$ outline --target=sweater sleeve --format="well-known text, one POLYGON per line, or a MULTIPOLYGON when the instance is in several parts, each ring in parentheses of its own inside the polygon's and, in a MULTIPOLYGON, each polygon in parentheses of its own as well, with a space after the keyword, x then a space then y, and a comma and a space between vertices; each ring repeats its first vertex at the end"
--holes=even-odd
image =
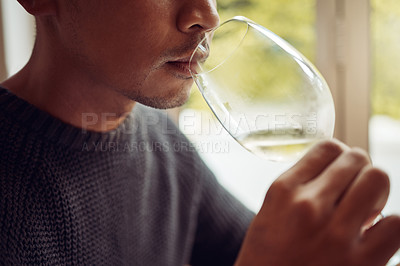
MULTIPOLYGON (((220 266, 225 265, 233 265, 236 259, 246 232, 254 216, 255 215, 219 184, 215 177, 204 164, 202 168, 203 177, 202 175, 203 184, 198 216, 198 223, 195 241, 192 253, 191 262, 192 266, 205 265, 209 266, 216 265, 220 266)), ((200 164, 204 163, 199 160, 200 164)))

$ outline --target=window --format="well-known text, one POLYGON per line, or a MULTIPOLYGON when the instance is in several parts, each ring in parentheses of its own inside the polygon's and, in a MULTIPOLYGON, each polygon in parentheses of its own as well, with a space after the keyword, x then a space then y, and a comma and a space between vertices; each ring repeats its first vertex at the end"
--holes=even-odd
POLYGON ((26 13, 17 1, 0 0, 0 4, 2 12, 2 22, 2 26, 4 34, 4 44, 0 42, 0 50, 5 50, 6 71, 3 70, 3 77, 12 75, 25 65, 29 58, 32 50, 34 39, 34 18, 26 13), (5 76, 4 72, 8 72, 5 76))
MULTIPOLYGON (((400 158, 400 98, 400 79, 396 74, 400 60, 399 44, 400 40, 400 2, 395 0, 330 0, 302 1, 220 0, 220 10, 223 20, 238 14, 245 15, 270 29, 291 43, 317 65, 329 83, 335 100, 337 117, 335 136, 350 145, 369 149, 374 163, 389 173, 391 178, 391 195, 386 209, 389 213, 398 210, 400 185, 400 170, 398 162, 400 158)), ((189 118, 195 119, 194 125, 198 125, 203 119, 202 127, 197 131, 202 131, 203 135, 195 135, 193 129, 188 135, 201 146, 220 141, 228 151, 214 148, 206 150, 200 148, 201 153, 224 185, 245 202, 251 208, 256 210, 261 203, 267 186, 290 165, 268 163, 259 159, 245 151, 228 136, 224 136, 224 132, 215 121, 209 122, 207 112, 196 113, 192 110, 207 110, 195 88, 193 97, 181 113, 181 127, 183 131, 187 130, 189 118)))
POLYGON ((398 74, 400 67, 400 2, 395 0, 371 0, 371 48, 372 55, 371 101, 372 115, 369 124, 369 134, 371 156, 375 164, 388 172, 391 178, 391 194, 386 208, 388 212, 400 212, 398 204, 400 201, 400 140, 400 78, 398 74))

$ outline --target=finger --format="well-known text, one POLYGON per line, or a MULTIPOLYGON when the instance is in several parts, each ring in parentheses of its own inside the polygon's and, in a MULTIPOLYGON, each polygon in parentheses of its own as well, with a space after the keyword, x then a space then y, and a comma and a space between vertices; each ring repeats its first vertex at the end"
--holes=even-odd
POLYGON ((390 187, 388 175, 382 171, 376 168, 366 167, 360 173, 357 178, 350 187, 339 203, 334 218, 335 223, 345 225, 352 237, 356 236, 361 233, 361 228, 371 216, 381 211, 385 205, 389 194, 390 187))
POLYGON ((317 176, 330 164, 345 150, 349 148, 337 140, 326 140, 320 142, 313 146, 309 152, 298 162, 289 170, 279 177, 280 180, 286 182, 291 185, 295 186, 306 182, 312 179, 317 176))
POLYGON ((375 225, 365 232, 363 237, 360 242, 359 249, 360 256, 366 258, 370 265, 385 265, 387 262, 400 247, 400 216, 388 216, 380 221, 375 225))
POLYGON ((318 191, 319 197, 324 203, 324 206, 330 206, 333 208, 339 200, 344 194, 347 189, 356 178, 357 176, 364 167, 371 164, 368 156, 362 149, 354 148, 344 152, 332 163, 325 170, 319 177, 312 180, 303 187, 310 190, 318 191))

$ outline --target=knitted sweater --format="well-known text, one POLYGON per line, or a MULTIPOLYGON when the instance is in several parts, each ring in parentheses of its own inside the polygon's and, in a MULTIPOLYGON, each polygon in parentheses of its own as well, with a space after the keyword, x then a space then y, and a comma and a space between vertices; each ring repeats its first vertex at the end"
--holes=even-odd
MULTIPOLYGON (((117 129, 105 133, 86 131, 63 122, 38 109, 4 89, 0 87, 0 264, 9 265, 151 265, 233 265, 245 233, 253 214, 221 187, 187 140, 161 112, 137 104, 131 113, 117 129)), ((89 119, 100 119, 93 116, 89 119)))

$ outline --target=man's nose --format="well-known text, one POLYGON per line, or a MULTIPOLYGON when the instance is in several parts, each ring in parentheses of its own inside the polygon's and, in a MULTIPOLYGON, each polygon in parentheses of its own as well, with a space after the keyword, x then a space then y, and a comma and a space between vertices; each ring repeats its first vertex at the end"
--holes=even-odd
POLYGON ((219 16, 217 10, 216 4, 216 0, 187 0, 180 10, 178 15, 177 22, 177 26, 180 31, 185 33, 189 33, 195 31, 206 31, 214 28, 219 25, 219 16))

